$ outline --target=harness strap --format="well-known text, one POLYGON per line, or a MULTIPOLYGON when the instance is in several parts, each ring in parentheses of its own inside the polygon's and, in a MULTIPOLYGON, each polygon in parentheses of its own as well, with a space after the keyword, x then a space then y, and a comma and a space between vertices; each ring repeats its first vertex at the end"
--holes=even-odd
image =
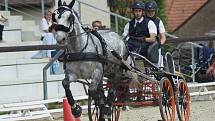
POLYGON ((104 39, 98 32, 99 31, 93 30, 95 31, 91 31, 92 34, 98 38, 101 44, 103 51, 103 55, 106 57, 108 53, 107 52, 107 45, 104 39))
POLYGON ((65 54, 64 59, 65 62, 78 61, 97 61, 102 63, 105 62, 106 58, 103 56, 99 54, 92 52, 85 52, 83 53, 69 53, 65 54))

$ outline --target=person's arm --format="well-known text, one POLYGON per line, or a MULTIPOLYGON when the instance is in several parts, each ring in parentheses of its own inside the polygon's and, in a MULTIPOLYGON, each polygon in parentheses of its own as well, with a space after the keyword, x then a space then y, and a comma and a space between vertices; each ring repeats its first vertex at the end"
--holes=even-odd
POLYGON ((125 25, 124 30, 122 35, 125 40, 127 36, 128 36, 129 32, 129 31, 129 22, 125 25))
POLYGON ((151 37, 145 38, 145 41, 151 43, 155 41, 156 40, 157 30, 156 26, 153 21, 150 20, 148 23, 148 27, 150 36, 151 37))
POLYGON ((0 21, 5 22, 9 19, 5 18, 2 14, 0 20, 0 21))
POLYGON ((159 28, 160 34, 160 40, 162 46, 166 41, 165 28, 162 21, 160 20, 159 28))
POLYGON ((43 18, 41 21, 40 26, 41 26, 41 30, 45 32, 46 33, 50 32, 49 31, 49 26, 46 20, 46 19, 43 18))

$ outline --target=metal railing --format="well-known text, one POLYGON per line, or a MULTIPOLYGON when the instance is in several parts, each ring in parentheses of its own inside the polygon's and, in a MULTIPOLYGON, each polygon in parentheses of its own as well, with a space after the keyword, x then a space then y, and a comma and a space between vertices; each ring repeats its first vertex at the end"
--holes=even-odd
MULTIPOLYGON (((195 43, 191 42, 187 42, 185 43, 191 45, 192 50, 191 48, 192 52, 192 59, 191 57, 192 63, 192 73, 191 78, 192 76, 192 81, 195 82, 195 78, 196 70, 195 72, 196 67, 195 58, 195 48, 201 48, 203 47, 195 43)), ((172 38, 179 38, 177 36, 169 34, 170 33, 166 33, 166 36, 172 38)), ((179 45, 182 46, 182 45, 183 44, 179 45)))
POLYGON ((44 100, 47 100, 48 98, 48 96, 47 87, 48 89, 47 84, 47 71, 50 66, 64 53, 64 50, 62 50, 58 51, 58 52, 51 60, 43 69, 43 86, 44 100))
MULTIPOLYGON (((7 5, 7 10, 9 10, 9 9, 17 12, 23 15, 25 15, 33 19, 34 19, 38 18, 32 15, 17 9, 13 7, 11 7, 7 5)), ((6 8, 6 5, 1 3, 0 2, 0 6, 5 6, 6 8)))
MULTIPOLYGON (((26 6, 30 8, 32 8, 28 10, 32 10, 32 9, 38 12, 41 12, 41 10, 35 7, 34 7, 31 5, 26 4, 20 1, 21 2, 17 1, 15 2, 21 5, 26 6)), ((9 5, 8 0, 4 0, 4 2, 5 10, 8 11, 9 9, 9 5)), ((43 1, 45 0, 41 0, 41 5, 42 3, 43 5, 42 1, 43 1)))

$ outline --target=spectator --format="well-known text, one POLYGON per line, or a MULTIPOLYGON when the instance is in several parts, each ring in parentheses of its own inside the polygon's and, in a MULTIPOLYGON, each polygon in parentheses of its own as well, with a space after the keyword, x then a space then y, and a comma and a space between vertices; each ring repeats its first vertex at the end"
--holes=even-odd
MULTIPOLYGON (((54 24, 50 26, 48 30, 48 31, 43 38, 43 45, 53 45, 57 44, 57 42, 54 36, 55 32, 56 34, 55 27, 56 25, 54 24)), ((34 59, 45 58, 49 58, 50 62, 51 60, 55 55, 58 52, 55 50, 43 50, 45 51, 40 51, 33 55, 32 58, 34 59)), ((59 74, 63 73, 63 70, 60 62, 59 61, 55 61, 50 67, 50 74, 59 74)))
MULTIPOLYGON (((55 28, 56 26, 56 24, 52 24, 49 28, 48 32, 49 30, 48 34, 47 32, 43 39, 43 44, 46 45, 56 45, 57 43, 57 42, 54 36, 56 32, 55 28)), ((52 65, 50 68, 50 74, 60 74, 64 71, 61 70, 63 70, 61 65, 59 61, 57 59, 52 65)), ((49 50, 45 51, 45 56, 49 58, 50 60, 51 62, 51 60, 55 55, 57 52, 56 50, 49 50)))
POLYGON ((52 12, 51 11, 47 9, 46 11, 45 9, 45 13, 44 18, 43 17, 40 23, 40 24, 39 28, 40 26, 41 37, 41 41, 42 41, 44 37, 48 32, 49 34, 49 28, 52 24, 51 20, 52 16, 52 12))
MULTIPOLYGON (((43 38, 43 45, 53 45, 57 44, 57 42, 54 36, 55 32, 56 34, 55 28, 56 24, 52 24, 48 29, 48 31, 44 37, 43 38)), ((49 58, 52 58, 53 53, 56 53, 56 50, 48 50, 45 52, 45 56, 49 58)))
POLYGON ((4 17, 4 16, 0 14, 0 43, 3 39, 3 31, 5 23, 8 19, 4 17))
MULTIPOLYGON (((46 11, 45 9, 45 14, 40 23, 39 27, 41 34, 41 36, 40 40, 43 41, 43 40, 45 36, 49 36, 51 37, 46 37, 46 39, 51 38, 52 38, 52 34, 50 34, 49 29, 49 28, 52 24, 51 20, 52 16, 52 12, 51 11, 47 9, 46 11)), ((46 51, 39 51, 35 53, 32 57, 34 59, 44 58, 48 56, 47 55, 46 51)), ((44 43, 45 43, 47 42, 42 42, 44 43)))

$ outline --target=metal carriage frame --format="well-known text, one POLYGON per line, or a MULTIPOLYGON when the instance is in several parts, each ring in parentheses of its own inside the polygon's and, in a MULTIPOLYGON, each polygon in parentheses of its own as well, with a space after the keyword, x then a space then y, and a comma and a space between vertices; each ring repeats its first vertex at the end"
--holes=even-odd
MULTIPOLYGON (((111 118, 106 119, 109 121, 119 121, 122 107, 125 106, 154 106, 158 105, 160 110, 160 114, 163 121, 175 121, 175 109, 177 112, 177 114, 180 121, 189 121, 190 115, 190 96, 188 87, 184 78, 180 75, 176 74, 172 55, 166 52, 165 59, 166 64, 164 68, 159 68, 149 60, 143 56, 136 53, 130 52, 130 55, 135 58, 144 63, 145 65, 144 70, 138 69, 136 63, 131 67, 127 67, 129 68, 138 75, 138 80, 140 84, 138 88, 129 88, 129 78, 125 78, 121 80, 116 89, 116 93, 115 100, 112 104, 112 114, 111 118)), ((104 121, 105 119, 101 120, 102 110, 99 104, 99 100, 94 100, 92 97, 88 96, 88 115, 90 121, 104 121)), ((112 82, 107 81, 103 81, 103 91, 107 94, 112 87, 112 82)), ((85 88, 86 94, 88 94, 86 85, 90 85, 90 82, 86 80, 87 81, 76 81, 83 84, 85 88)), ((129 66, 126 63, 125 66, 129 66)))

